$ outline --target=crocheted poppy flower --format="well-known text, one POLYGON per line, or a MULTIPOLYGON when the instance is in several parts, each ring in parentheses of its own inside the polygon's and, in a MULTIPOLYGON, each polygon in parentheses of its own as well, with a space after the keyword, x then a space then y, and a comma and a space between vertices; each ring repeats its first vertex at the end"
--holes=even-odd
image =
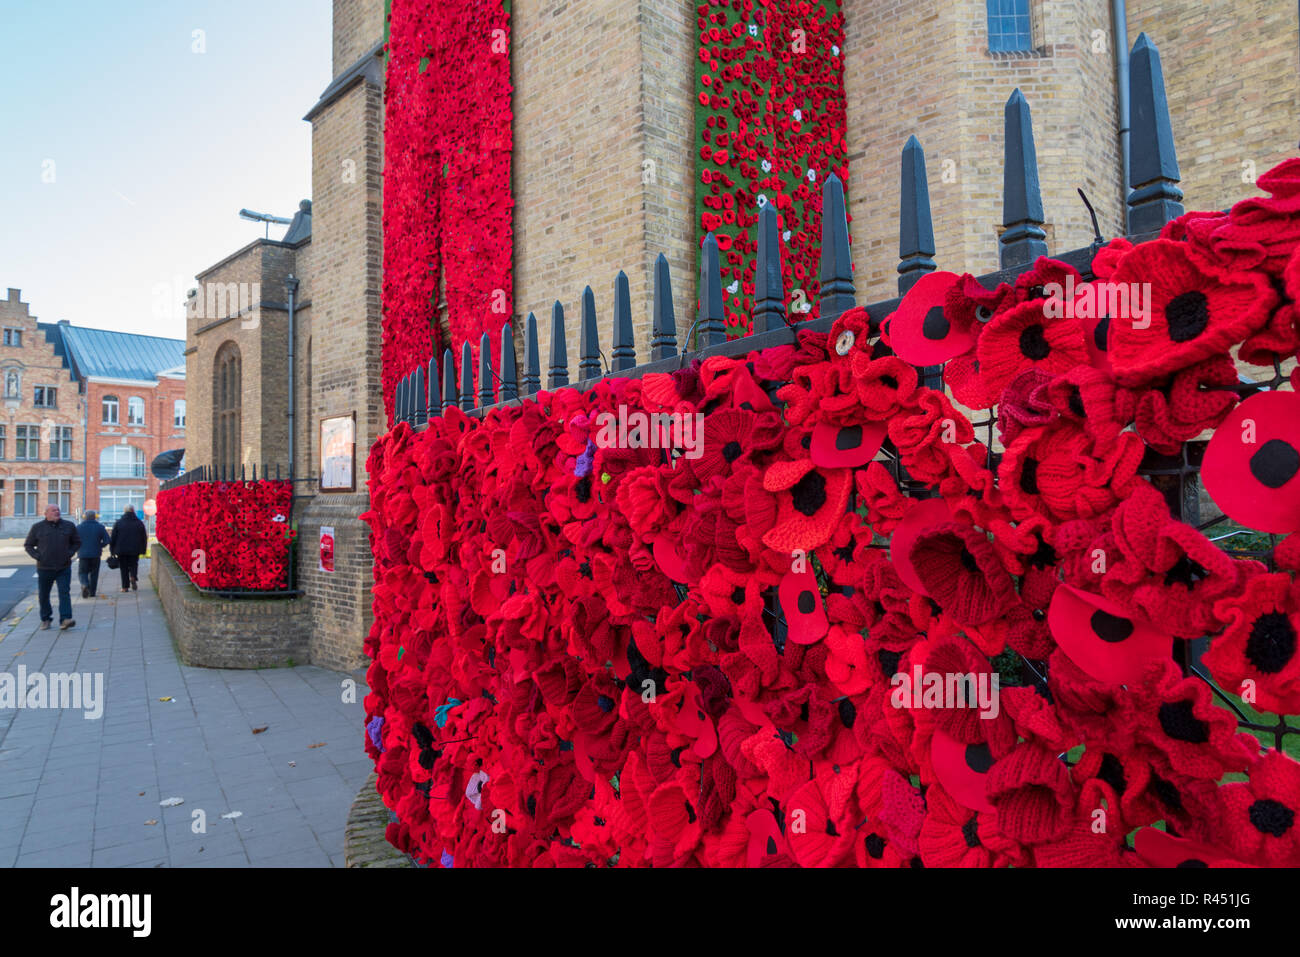
POLYGON ((1245 271, 1220 276, 1210 271, 1180 243, 1162 239, 1139 245, 1123 257, 1110 282, 1118 287, 1142 291, 1143 311, 1125 318, 1111 317, 1109 358, 1118 382, 1138 387, 1219 354, 1265 324, 1278 300, 1266 275, 1245 271), (1149 311, 1146 306, 1146 289, 1150 290, 1149 311))
POLYGON ((1252 767, 1249 781, 1224 784, 1217 792, 1222 815, 1215 815, 1215 827, 1220 843, 1231 850, 1240 860, 1272 867, 1300 867, 1300 776, 1300 764, 1280 751, 1270 750, 1252 767))
POLYGON ((1221 599, 1215 605, 1215 615, 1227 624, 1222 634, 1215 638, 1202 659, 1219 685, 1232 693, 1245 696, 1259 710, 1282 714, 1300 713, 1300 656, 1297 652, 1297 628, 1300 624, 1300 595, 1288 574, 1259 575, 1248 581, 1242 594, 1221 599))
POLYGON ((921 277, 904 296, 897 310, 889 317, 887 342, 897 355, 913 365, 923 366, 939 364, 974 348, 977 335, 972 323, 946 311, 945 304, 950 292, 960 279, 955 273, 938 271, 928 273, 921 277))
POLYGON ((1216 782, 1226 773, 1245 770, 1258 748, 1256 740, 1248 734, 1237 732, 1237 722, 1230 712, 1215 705, 1209 687, 1202 681, 1193 677, 1184 678, 1172 661, 1162 660, 1148 665, 1142 682, 1130 688, 1129 703, 1133 711, 1133 726, 1138 740, 1162 772, 1167 768, 1180 775, 1216 782))
POLYGON ((1044 300, 1030 299, 995 316, 983 330, 976 349, 980 375, 986 389, 996 394, 1000 392, 1020 373, 1031 368, 1038 368, 1051 375, 1059 374, 1087 361, 1082 330, 1077 320, 1066 316, 1054 317, 1045 314, 1044 300))
POLYGON ((797 549, 808 551, 824 543, 829 539, 846 507, 852 479, 851 471, 844 469, 819 469, 808 459, 772 463, 763 475, 763 489, 776 494, 778 512, 775 525, 763 537, 763 542, 770 548, 787 555, 797 549))
POLYGON ((948 522, 923 530, 909 551, 908 560, 928 594, 959 624, 980 625, 1005 612, 1016 600, 1012 579, 1002 566, 993 545, 982 532, 971 526, 954 522, 948 522))
POLYGON ((1059 840, 1069 832, 1074 820, 1075 792, 1066 766, 1055 754, 1035 744, 1022 742, 1009 754, 995 763, 987 775, 986 794, 996 811, 999 830, 1010 839, 1028 845, 1059 840))

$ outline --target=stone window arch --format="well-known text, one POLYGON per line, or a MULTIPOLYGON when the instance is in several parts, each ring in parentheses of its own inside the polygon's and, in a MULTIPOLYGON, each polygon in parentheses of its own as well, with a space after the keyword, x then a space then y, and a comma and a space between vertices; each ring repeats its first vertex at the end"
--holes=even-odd
POLYGON ((220 468, 233 469, 240 463, 242 438, 241 423, 242 386, 241 375, 241 356, 238 346, 232 341, 228 341, 219 348, 214 361, 213 409, 213 443, 215 462, 220 468))

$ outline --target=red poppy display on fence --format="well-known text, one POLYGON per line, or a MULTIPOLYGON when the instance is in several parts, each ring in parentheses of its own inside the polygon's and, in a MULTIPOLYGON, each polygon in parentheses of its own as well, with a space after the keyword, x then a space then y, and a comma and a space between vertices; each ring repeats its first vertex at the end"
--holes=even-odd
POLYGON ((297 533, 289 525, 293 483, 285 480, 243 481, 195 482, 162 491, 158 496, 156 538, 196 585, 207 590, 286 590, 290 544, 297 533))
MULTIPOLYGON (((1300 714, 1298 536, 1277 545, 1275 564, 1232 557, 1172 513, 1165 496, 1137 470, 1142 455, 1216 428, 1205 456, 1209 488, 1230 518, 1286 535, 1300 530, 1300 399, 1288 387, 1244 398, 1216 369, 1243 340, 1278 344, 1267 365, 1295 354, 1299 158, 1259 179, 1274 197, 1240 203, 1226 216, 1185 215, 1143 247, 1116 241, 1098 255, 1095 297, 1108 279, 1133 283, 1138 308, 1097 319, 1070 314, 1087 284, 1046 258, 1015 285, 984 291, 969 276, 950 281, 930 329, 964 328, 966 394, 999 408, 999 456, 980 442, 964 412, 895 356, 878 356, 864 309, 845 312, 826 334, 801 331, 794 345, 695 362, 678 372, 602 380, 589 389, 547 392, 474 420, 453 408, 418 433, 403 423, 376 442, 369 459, 374 584, 366 742, 385 802, 399 816, 388 837, 400 849, 441 866, 1168 866, 1194 859, 1213 866, 1300 865, 1300 763, 1243 730, 1200 677, 1183 675, 1170 654, 1187 640, 1209 636, 1202 665, 1225 692, 1276 714, 1300 714), (605 416, 629 410, 699 418, 701 447, 608 447, 597 440, 605 416)), ((887 345, 894 323, 927 318, 908 298, 884 326, 887 345)))

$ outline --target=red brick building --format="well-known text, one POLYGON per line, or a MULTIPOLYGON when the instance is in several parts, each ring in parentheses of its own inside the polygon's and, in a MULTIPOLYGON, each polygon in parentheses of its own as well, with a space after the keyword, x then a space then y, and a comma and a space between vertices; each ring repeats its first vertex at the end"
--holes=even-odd
POLYGON ((72 375, 80 382, 86 412, 82 437, 85 454, 85 501, 76 503, 78 510, 95 509, 108 525, 131 503, 152 528, 145 509, 156 498, 160 483, 149 466, 161 452, 185 448, 187 408, 183 341, 60 324, 58 328, 72 375))

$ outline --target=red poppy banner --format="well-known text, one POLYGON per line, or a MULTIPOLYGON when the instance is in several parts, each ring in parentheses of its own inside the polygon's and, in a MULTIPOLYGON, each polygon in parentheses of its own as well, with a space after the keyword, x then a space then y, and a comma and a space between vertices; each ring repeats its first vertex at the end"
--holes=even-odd
POLYGON ((1300 399, 1278 372, 1268 392, 1239 387, 1238 370, 1290 361, 1300 344, 1300 158, 1259 178, 1267 195, 1220 213, 1189 213, 1138 248, 1116 239, 1097 254, 1089 283, 1063 263, 1044 258, 1014 283, 987 291, 972 277, 941 273, 914 288, 876 334, 862 308, 841 315, 826 335, 801 331, 794 345, 695 363, 679 372, 602 380, 586 391, 558 390, 473 420, 455 409, 417 433, 403 423, 376 442, 369 459, 374 586, 365 740, 385 803, 398 815, 388 839, 421 861, 447 866, 1300 866, 1300 764, 1273 737, 1248 734, 1203 678, 1182 672, 1170 652, 1208 637, 1201 666, 1231 701, 1275 716, 1300 714, 1300 399), (1204 482, 1232 522, 1285 536, 1250 558, 1228 552, 1179 516, 1139 466, 1206 434, 1204 482), (906 356, 876 354, 875 343, 944 355, 947 386, 968 409, 996 411, 996 428, 981 434, 945 391, 923 387, 906 356))
POLYGON ((710 0, 697 6, 698 53, 696 77, 697 221, 699 241, 711 230, 720 244, 728 333, 733 337, 751 332, 758 211, 769 202, 775 204, 782 241, 786 301, 791 304, 791 322, 817 318, 821 241, 821 185, 832 171, 847 183, 846 107, 843 80, 844 21, 840 0, 710 0))
POLYGON ((385 99, 384 150, 383 390, 386 412, 392 417, 395 388, 400 379, 450 346, 459 360, 461 343, 469 341, 476 359, 482 333, 489 332, 494 356, 499 354, 500 330, 512 313, 513 202, 510 188, 512 137, 509 1, 500 0, 393 0, 390 15, 385 99), (437 307, 445 295, 451 339, 443 343, 438 334, 437 307))
POLYGON ((156 537, 197 587, 209 589, 278 591, 286 589, 290 544, 297 533, 289 526, 293 483, 282 480, 220 482, 195 482, 162 491, 158 496, 156 537))

